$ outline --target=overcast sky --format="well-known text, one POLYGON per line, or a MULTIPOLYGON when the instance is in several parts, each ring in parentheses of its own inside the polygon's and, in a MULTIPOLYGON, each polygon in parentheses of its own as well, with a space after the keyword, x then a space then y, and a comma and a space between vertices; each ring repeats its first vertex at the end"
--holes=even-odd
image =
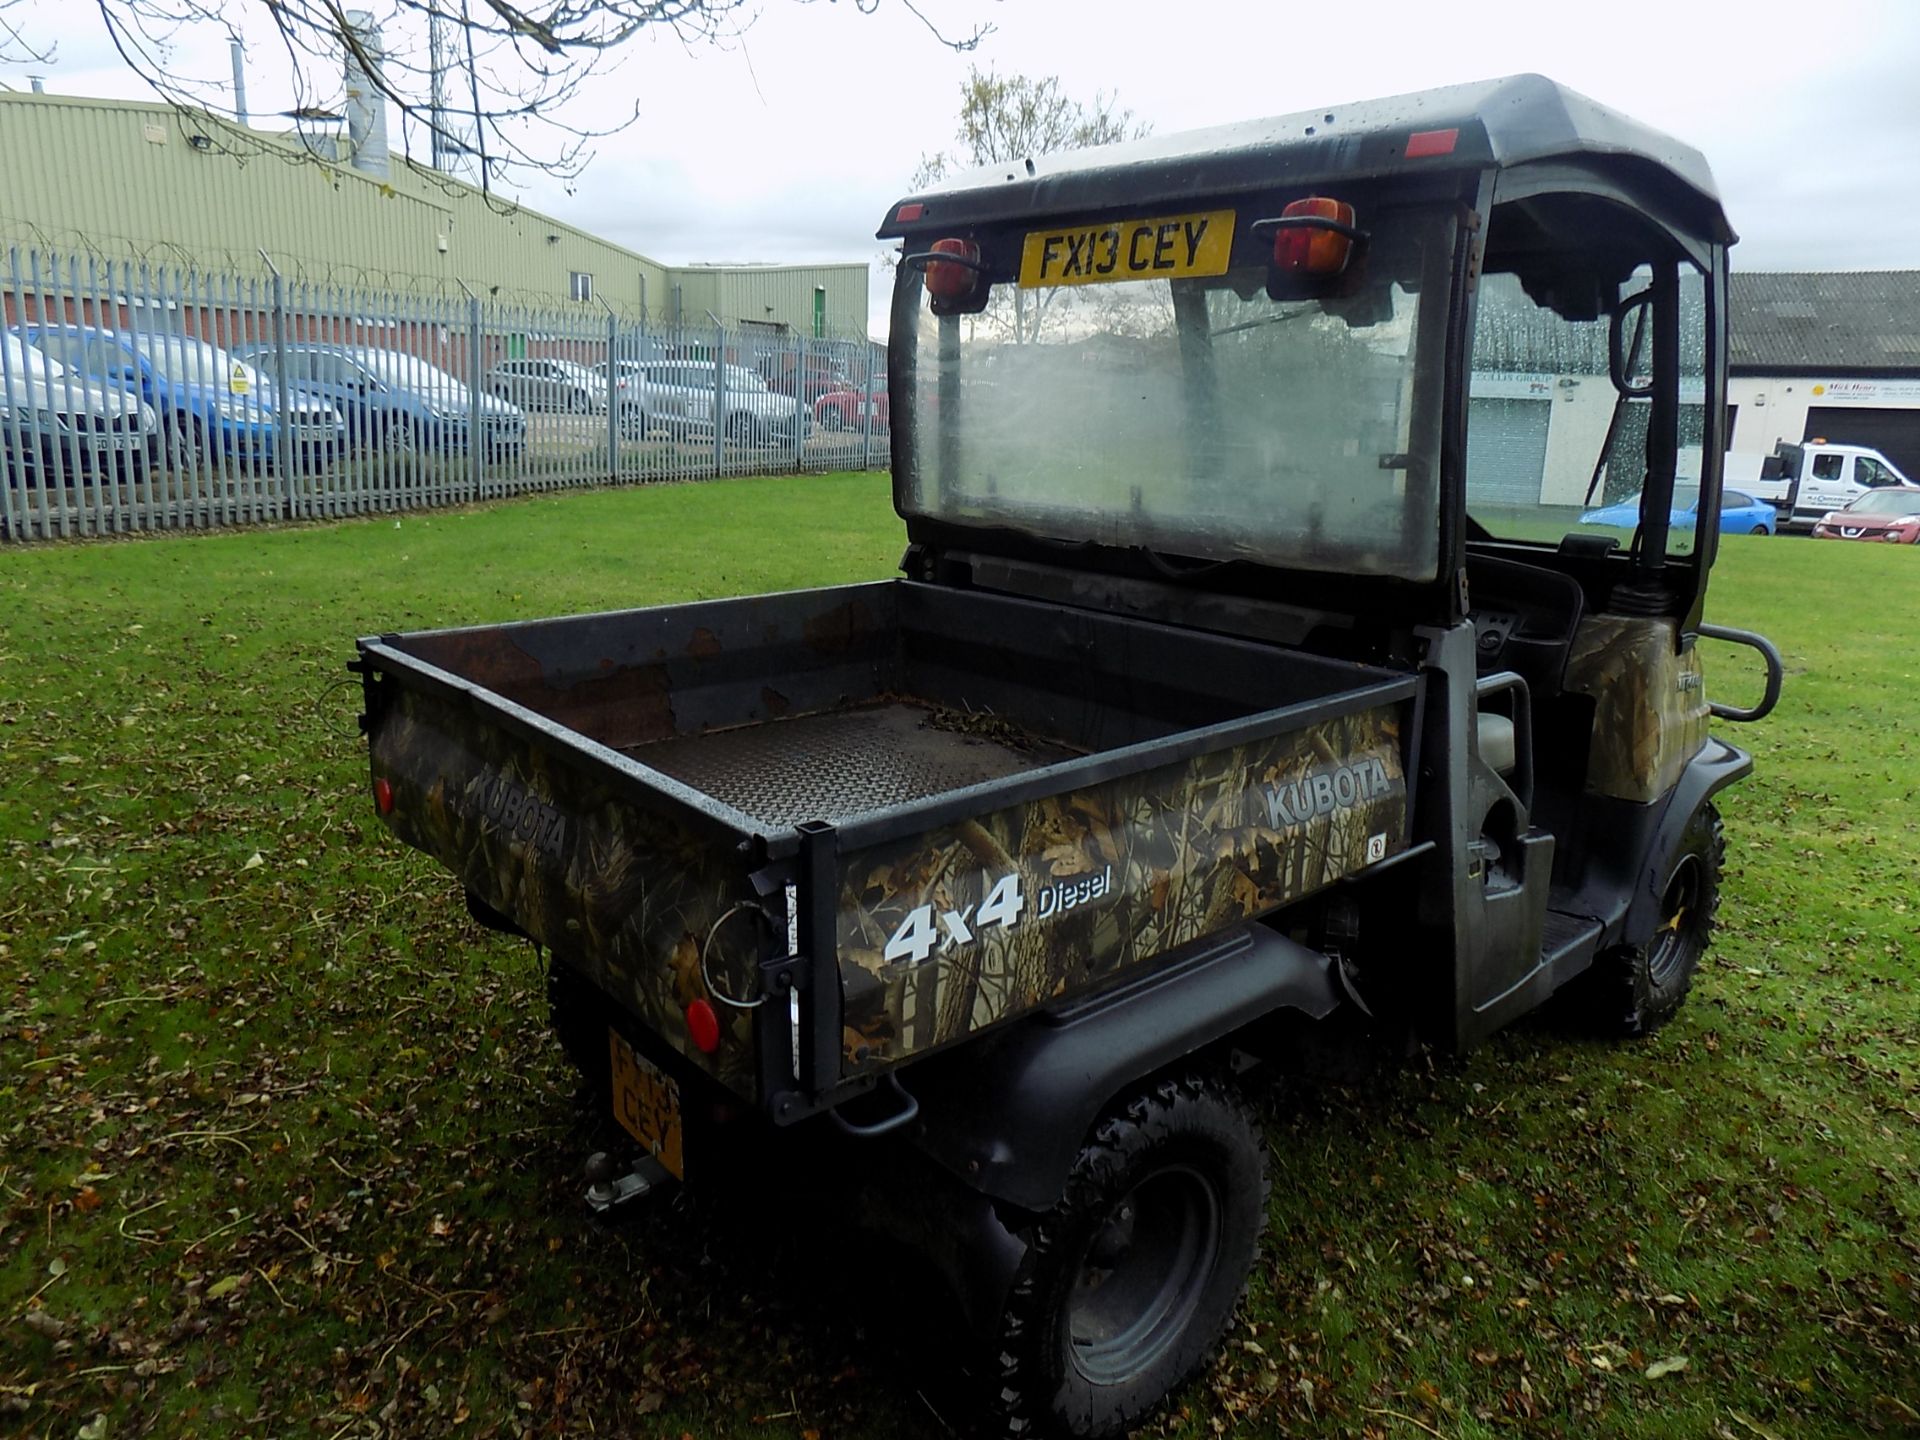
MULTIPOLYGON (((1710 159, 1741 242, 1733 256, 1737 269, 1920 267, 1920 0, 1763 0, 1709 4, 1480 0, 1470 7, 1392 0, 1324 4, 1189 0, 1180 5, 1084 0, 923 0, 922 9, 952 34, 986 22, 996 28, 972 56, 947 51, 895 0, 864 16, 850 0, 764 0, 737 40, 689 47, 666 35, 639 40, 580 103, 574 118, 588 126, 640 104, 640 123, 598 144, 596 160, 571 188, 545 181, 521 186, 524 201, 666 262, 864 260, 879 254, 871 233, 922 155, 950 141, 960 86, 970 63, 1034 75, 1057 74, 1072 95, 1108 91, 1160 133, 1528 70, 1539 71, 1697 145, 1710 159)), ((0 82, 21 89, 36 71, 58 92, 150 98, 109 48, 94 12, 69 0, 22 0, 6 12, 34 38, 59 42, 51 65, 0 64, 0 82)), ((288 109, 294 92, 264 33, 254 45, 248 90, 256 115, 288 109)), ((223 34, 180 42, 178 64, 223 79, 228 68, 223 34)), ((230 0, 229 12, 259 18, 261 0, 230 0)))

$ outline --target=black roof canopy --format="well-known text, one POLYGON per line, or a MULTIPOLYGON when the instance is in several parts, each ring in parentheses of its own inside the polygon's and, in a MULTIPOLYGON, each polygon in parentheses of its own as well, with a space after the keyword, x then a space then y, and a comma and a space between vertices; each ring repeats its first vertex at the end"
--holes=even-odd
POLYGON ((1539 75, 1522 75, 1014 161, 965 173, 895 204, 877 233, 883 238, 1127 204, 1183 203, 1189 199, 1340 178, 1409 176, 1463 169, 1505 169, 1543 161, 1586 163, 1628 187, 1647 187, 1666 196, 1679 216, 1707 239, 1724 244, 1733 241, 1706 159, 1696 150, 1539 75), (1413 135, 1427 138, 1407 153, 1413 135))

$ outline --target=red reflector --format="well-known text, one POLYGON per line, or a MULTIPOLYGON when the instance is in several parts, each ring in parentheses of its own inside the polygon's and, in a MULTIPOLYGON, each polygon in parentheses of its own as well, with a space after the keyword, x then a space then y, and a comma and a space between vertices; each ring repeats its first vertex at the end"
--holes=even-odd
POLYGON ((896 222, 907 222, 920 219, 924 212, 924 205, 919 202, 908 202, 898 207, 895 217, 896 222))
MULTIPOLYGON (((1281 271, 1297 274, 1329 276, 1341 273, 1350 259, 1353 243, 1350 237, 1331 230, 1307 226, 1291 226, 1276 229, 1274 239, 1274 266, 1281 271)), ((1313 217, 1350 227, 1354 224, 1355 213, 1351 205, 1329 197, 1307 197, 1284 206, 1282 214, 1287 218, 1313 217)))
POLYGON ((1418 132, 1409 135, 1405 149, 1405 157, 1411 159, 1451 154, 1455 149, 1459 133, 1457 127, 1448 129, 1418 132))
MULTIPOLYGON (((944 301, 959 301, 972 294, 979 278, 977 271, 969 266, 932 260, 927 262, 925 273, 927 290, 935 298, 944 301)), ((936 240, 929 249, 936 254, 947 254, 978 262, 979 248, 973 242, 956 238, 936 240)))
POLYGON ((720 1037, 720 1026, 717 1014, 711 1003, 704 998, 696 998, 686 1006, 685 1017, 688 1033, 694 1044, 702 1053, 711 1054, 718 1048, 720 1037))
POLYGON ((392 812, 395 802, 394 791, 388 779, 384 777, 377 777, 372 784, 378 813, 384 816, 392 812))

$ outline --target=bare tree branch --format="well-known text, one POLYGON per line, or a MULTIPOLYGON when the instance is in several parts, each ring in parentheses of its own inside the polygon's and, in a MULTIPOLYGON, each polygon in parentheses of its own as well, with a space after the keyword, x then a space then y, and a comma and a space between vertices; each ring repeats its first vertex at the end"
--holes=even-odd
MULTIPOLYGON (((639 110, 602 129, 581 125, 571 109, 587 83, 615 67, 625 46, 644 33, 667 33, 687 45, 738 42, 762 0, 463 0, 456 11, 441 0, 126 0, 93 0, 112 43, 126 65, 163 99, 186 110, 233 116, 226 78, 186 74, 175 59, 182 42, 207 31, 238 39, 238 19, 250 6, 264 9, 294 74, 295 111, 313 115, 338 109, 344 60, 350 61, 397 113, 401 143, 428 138, 436 152, 473 155, 483 187, 506 172, 531 169, 562 180, 577 178, 592 156, 592 143, 631 125, 639 110), (435 46, 434 26, 450 28, 452 42, 435 46)), ((973 49, 993 28, 985 23, 951 38, 926 14, 923 0, 852 0, 863 15, 897 4, 943 44, 961 51, 973 49)), ((18 0, 0 0, 0 59, 41 62, 53 55, 8 16, 18 0)))
MULTIPOLYGON (((1086 103, 1067 96, 1058 77, 1005 76, 974 66, 962 86, 956 143, 945 151, 923 156, 909 184, 912 190, 928 189, 962 169, 1022 163, 1034 156, 1139 138, 1149 133, 1149 127, 1135 122, 1132 112, 1119 106, 1115 95, 1098 93, 1086 103)), ((1002 332, 1016 344, 1036 341, 1053 308, 1067 292, 1057 288, 1028 293, 1002 286, 978 321, 1002 332)))

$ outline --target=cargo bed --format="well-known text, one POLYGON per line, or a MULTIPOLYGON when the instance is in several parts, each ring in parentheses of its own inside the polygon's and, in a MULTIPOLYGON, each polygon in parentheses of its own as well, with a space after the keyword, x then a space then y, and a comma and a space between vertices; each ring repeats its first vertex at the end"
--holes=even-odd
POLYGON ((880 1072, 1047 1002, 1089 989, 1221 926, 1272 910, 1406 846, 1410 676, 1241 640, 1005 596, 900 581, 360 641, 375 787, 400 837, 445 862, 473 894, 589 978, 622 1009, 644 1048, 664 1047, 786 1120, 869 1085, 880 1072), (716 1004, 724 1024, 712 1054, 690 1039, 685 1008, 700 998, 716 1004))

